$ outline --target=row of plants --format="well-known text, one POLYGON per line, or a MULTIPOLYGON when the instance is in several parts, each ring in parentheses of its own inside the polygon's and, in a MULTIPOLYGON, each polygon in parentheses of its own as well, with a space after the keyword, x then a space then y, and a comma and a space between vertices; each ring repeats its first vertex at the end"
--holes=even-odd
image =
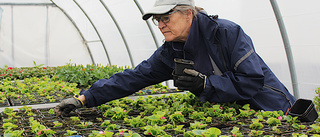
POLYGON ((50 78, 54 76, 56 76, 61 80, 66 81, 64 82, 77 83, 78 88, 85 88, 91 85, 96 81, 100 79, 108 78, 115 73, 124 71, 126 69, 130 69, 132 68, 126 66, 124 67, 119 67, 115 65, 106 65, 104 66, 99 64, 91 65, 90 64, 84 65, 80 64, 80 65, 69 63, 63 66, 53 67, 45 67, 44 64, 37 65, 35 61, 34 63, 34 67, 10 67, 6 65, 2 68, 0 68, 0 80, 8 79, 15 80, 17 79, 22 80, 26 78, 36 77, 40 78, 41 77, 46 76, 50 78))
MULTIPOLYGON (((55 67, 44 67, 43 64, 37 65, 34 61, 34 67, 25 67, 17 68, 5 66, 4 68, 0 68, 0 107, 3 106, 29 105, 34 104, 51 103, 60 102, 61 99, 77 94, 79 94, 80 88, 85 90, 91 86, 94 82, 100 79, 108 78, 115 73, 121 72, 125 69, 131 69, 128 67, 118 67, 114 65, 108 65, 104 66, 100 65, 79 65, 68 63, 67 65, 55 67)), ((138 91, 134 95, 147 95, 159 93, 167 93, 178 92, 174 89, 170 89, 160 83, 155 85, 150 86, 138 91)))
MULTIPOLYGON (((51 78, 47 76, 40 77, 40 78, 36 77, 26 78, 22 80, 10 80, 9 78, 3 79, 0 85, 0 107, 16 106, 25 105, 41 104, 48 103, 56 103, 61 101, 62 99, 71 97, 75 95, 79 95, 80 91, 87 88, 81 88, 83 89, 78 88, 77 83, 72 83, 66 82, 58 78, 58 76, 54 74, 51 78)), ((177 90, 171 89, 170 90, 167 86, 163 86, 160 82, 159 84, 153 85, 140 90, 133 94, 135 96, 144 95, 169 93, 178 92, 177 90)))
POLYGON ((4 112, 0 113, 1 121, 0 136, 46 136, 65 136, 80 135, 86 137, 137 137, 141 136, 149 137, 153 136, 166 137, 212 137, 217 136, 230 137, 253 136, 319 136, 320 132, 320 123, 316 122, 300 122, 298 118, 286 115, 281 111, 274 111, 252 110, 248 104, 242 106, 235 103, 216 104, 207 102, 199 102, 197 97, 189 92, 185 94, 168 94, 160 96, 141 96, 134 100, 124 98, 112 101, 97 107, 89 108, 81 108, 71 112, 68 117, 56 116, 53 108, 41 109, 32 109, 31 107, 23 106, 16 111, 6 107, 4 112))
POLYGON ((22 105, 28 105, 37 104, 50 103, 59 102, 63 99, 74 95, 79 94, 80 90, 75 83, 71 83, 60 80, 55 76, 51 78, 45 76, 38 78, 39 77, 26 78, 22 81, 20 80, 16 80, 4 79, 0 85, 0 105, 6 106, 7 105, 13 106, 22 105))

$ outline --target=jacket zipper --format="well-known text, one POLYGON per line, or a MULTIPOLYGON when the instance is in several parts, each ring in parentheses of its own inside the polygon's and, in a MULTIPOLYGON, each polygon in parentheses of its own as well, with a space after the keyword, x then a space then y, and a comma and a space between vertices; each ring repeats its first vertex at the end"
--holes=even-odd
POLYGON ((290 106, 291 108, 292 106, 292 104, 285 94, 284 94, 282 90, 281 92, 281 90, 274 87, 270 86, 266 84, 264 84, 264 88, 265 87, 279 94, 280 94, 285 97, 285 99, 289 102, 290 106))

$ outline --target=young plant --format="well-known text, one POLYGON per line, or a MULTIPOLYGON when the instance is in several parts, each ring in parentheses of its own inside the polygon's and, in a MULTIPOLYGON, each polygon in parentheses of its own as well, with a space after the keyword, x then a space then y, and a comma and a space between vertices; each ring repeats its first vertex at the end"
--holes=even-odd
POLYGON ((78 124, 79 127, 83 129, 85 129, 92 126, 93 124, 93 122, 80 122, 82 123, 78 124))
POLYGON ((288 116, 284 116, 284 120, 288 121, 286 122, 292 124, 297 123, 301 122, 300 121, 297 116, 295 117, 290 116, 292 115, 286 115, 288 116))
POLYGON ((75 124, 80 123, 80 121, 79 117, 73 116, 71 118, 70 116, 71 122, 71 124, 75 124))
POLYGON ((206 123, 208 124, 212 124, 212 117, 207 117, 205 120, 206 123))
POLYGON ((185 132, 185 128, 184 130, 183 127, 185 125, 177 125, 176 128, 173 129, 175 134, 181 134, 185 132))
POLYGON ((204 112, 200 112, 194 111, 189 117, 190 119, 197 120, 205 120, 206 119, 205 116, 204 112))
POLYGON ((222 111, 223 111, 221 106, 219 104, 215 104, 217 105, 213 105, 211 108, 207 108, 207 110, 205 114, 208 116, 215 117, 217 117, 221 116, 222 111))
POLYGON ((53 124, 54 122, 54 127, 62 127, 63 125, 63 123, 61 123, 58 121, 54 121, 53 124))
POLYGON ((242 137, 243 136, 239 129, 241 128, 239 128, 234 126, 232 130, 231 131, 233 137, 242 137))
POLYGON ((10 130, 18 127, 18 126, 12 123, 8 122, 9 123, 4 123, 2 127, 4 128, 2 129, 10 130))
POLYGON ((113 108, 112 108, 106 111, 103 115, 104 117, 111 118, 113 120, 122 120, 127 117, 128 117, 127 113, 128 114, 127 110, 124 109, 120 107, 115 107, 113 108))
POLYGON ((112 131, 117 130, 121 128, 121 126, 116 124, 110 124, 110 126, 109 124, 105 130, 108 131, 112 131))
POLYGON ((19 111, 24 111, 24 113, 28 113, 31 112, 32 108, 33 107, 24 106, 17 109, 21 110, 19 111))
POLYGON ((4 119, 4 122, 7 123, 14 123, 14 124, 18 123, 18 120, 13 117, 9 117, 6 119, 4 119))
POLYGON ((100 127, 106 127, 111 124, 110 121, 111 120, 105 120, 101 123, 100 127))
POLYGON ((235 121, 236 119, 236 117, 234 117, 232 112, 228 112, 230 113, 225 113, 221 115, 222 117, 222 121, 235 121))
POLYGON ((190 127, 188 127, 192 130, 193 129, 205 129, 207 126, 207 124, 203 124, 202 122, 195 121, 195 123, 190 123, 190 127))
POLYGON ((306 126, 304 125, 300 125, 296 123, 292 124, 292 127, 296 130, 301 130, 306 128, 306 126))
POLYGON ((185 122, 185 119, 183 114, 181 113, 183 112, 176 111, 175 113, 170 115, 169 117, 169 121, 171 122, 175 125, 176 122, 185 122))
POLYGON ((309 127, 313 128, 311 130, 307 131, 307 133, 311 133, 318 134, 320 133, 320 126, 316 124, 313 124, 309 127))
POLYGON ((49 112, 47 113, 51 114, 55 114, 55 113, 54 109, 49 109, 49 112))
POLYGON ((141 120, 141 116, 137 116, 137 117, 130 119, 126 118, 125 117, 124 122, 129 123, 128 125, 134 128, 138 127, 142 127, 146 125, 146 124, 143 120, 142 118, 141 120))
POLYGON ((266 123, 270 126, 277 126, 281 125, 281 121, 277 118, 271 117, 269 117, 266 122, 268 122, 266 123))
POLYGON ((33 117, 32 117, 30 118, 29 119, 29 120, 32 131, 36 136, 37 137, 42 137, 44 136, 48 137, 52 137, 52 135, 56 133, 56 132, 50 129, 46 128, 47 127, 41 124, 36 120, 35 121, 33 117))
POLYGON ((173 129, 174 126, 171 124, 166 124, 162 126, 166 127, 164 128, 167 129, 173 129))
POLYGON ((252 124, 249 125, 249 128, 252 129, 262 129, 264 127, 262 123, 259 123, 261 122, 257 119, 252 119, 252 124))
POLYGON ((165 127, 161 127, 156 125, 152 126, 146 125, 148 126, 144 127, 145 131, 144 130, 144 135, 159 136, 163 137, 168 136, 165 131, 164 132, 165 127))
POLYGON ((213 127, 212 127, 208 129, 203 132, 202 131, 202 136, 207 137, 217 137, 221 134, 221 130, 217 128, 213 127))
POLYGON ((164 117, 165 113, 166 112, 159 111, 157 112, 155 112, 157 113, 150 116, 146 117, 145 118, 147 122, 147 124, 152 125, 162 125, 168 120, 164 117))
POLYGON ((249 136, 252 136, 259 137, 263 135, 264 131, 251 130, 249 134, 249 136))
POLYGON ((22 135, 24 131, 25 130, 13 130, 15 131, 10 130, 6 130, 4 133, 4 137, 23 137, 23 135, 22 135))
POLYGON ((65 132, 64 135, 65 136, 71 136, 77 134, 77 131, 67 130, 66 134, 65 132))
POLYGON ((89 137, 113 137, 114 133, 115 132, 105 131, 99 131, 93 130, 91 134, 90 133, 89 137))
POLYGON ((133 133, 133 131, 126 129, 120 129, 118 133, 115 134, 115 136, 119 136, 130 137, 142 137, 137 133, 133 133))

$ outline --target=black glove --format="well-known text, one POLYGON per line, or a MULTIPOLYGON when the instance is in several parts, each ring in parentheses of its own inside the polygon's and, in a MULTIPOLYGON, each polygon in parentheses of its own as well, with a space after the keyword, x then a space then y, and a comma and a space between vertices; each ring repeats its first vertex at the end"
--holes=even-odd
POLYGON ((62 100, 55 108, 55 112, 57 115, 68 116, 70 112, 76 109, 77 108, 83 107, 84 105, 82 101, 78 98, 75 95, 74 97, 62 100))
POLYGON ((174 86, 178 87, 179 90, 188 90, 197 96, 199 96, 202 91, 203 91, 205 87, 206 79, 207 77, 199 72, 196 71, 192 69, 184 69, 184 71, 183 72, 188 75, 186 75, 180 76, 182 75, 176 75, 173 73, 174 86))

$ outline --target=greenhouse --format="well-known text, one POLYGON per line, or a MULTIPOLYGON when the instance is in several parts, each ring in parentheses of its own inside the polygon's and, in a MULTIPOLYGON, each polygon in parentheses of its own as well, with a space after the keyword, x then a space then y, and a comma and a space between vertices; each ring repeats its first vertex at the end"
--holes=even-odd
MULTIPOLYGON (((152 8, 157 0, 0 0, 0 136, 83 136, 129 136, 172 136, 177 137, 190 136, 320 136, 320 125, 318 117, 320 110, 320 60, 318 56, 320 49, 320 42, 316 39, 320 36, 319 1, 315 0, 300 1, 296 0, 270 0, 266 1, 248 0, 195 0, 195 6, 203 8, 209 17, 229 20, 241 26, 242 30, 251 38, 254 50, 263 60, 278 79, 299 103, 304 104, 284 111, 269 111, 257 110, 250 104, 240 105, 235 102, 220 103, 216 102, 200 101, 200 97, 187 90, 178 90, 172 79, 162 81, 142 88, 138 83, 133 93, 125 97, 105 103, 99 106, 78 108, 66 116, 58 116, 54 109, 61 101, 83 93, 99 80, 107 79, 118 73, 125 74, 150 58, 165 43, 167 38, 159 31, 160 23, 166 24, 163 16, 154 16, 147 20, 143 20, 142 16, 152 8), (154 24, 152 18, 159 23, 159 27, 154 24), (298 112, 298 115, 287 115, 298 112)), ((211 65, 215 63, 209 54, 211 65)), ((137 84, 133 82, 125 85, 132 85, 137 84)), ((248 86, 243 88, 252 89, 248 86)), ((217 75, 217 71, 212 72, 217 75)))

